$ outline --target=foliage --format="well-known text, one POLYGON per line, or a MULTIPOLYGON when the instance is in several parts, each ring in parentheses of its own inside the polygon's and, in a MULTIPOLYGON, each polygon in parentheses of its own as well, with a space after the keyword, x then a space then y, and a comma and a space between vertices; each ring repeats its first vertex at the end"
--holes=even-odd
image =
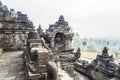
POLYGON ((82 45, 86 46, 87 45, 87 41, 83 41, 82 44, 82 45))
POLYGON ((115 54, 119 59, 120 57, 120 51, 116 51, 115 54))
POLYGON ((120 58, 120 39, 116 38, 106 38, 108 37, 104 38, 80 38, 79 34, 77 33, 75 33, 74 36, 72 43, 73 48, 76 50, 79 48, 81 48, 81 51, 90 52, 98 52, 96 53, 102 52, 102 50, 105 46, 109 48, 109 53, 110 53, 120 58))
POLYGON ((90 52, 99 52, 99 50, 96 50, 98 49, 93 46, 87 46, 87 51, 90 52))
POLYGON ((72 44, 72 46, 76 51, 79 47, 80 49, 81 42, 80 37, 78 33, 75 33, 73 39, 72 44))

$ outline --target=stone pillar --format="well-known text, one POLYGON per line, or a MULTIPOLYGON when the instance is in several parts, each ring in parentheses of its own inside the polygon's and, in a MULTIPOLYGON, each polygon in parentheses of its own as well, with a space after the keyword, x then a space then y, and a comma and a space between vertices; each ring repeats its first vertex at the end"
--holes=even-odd
POLYGON ((68 40, 66 40, 65 43, 65 50, 69 49, 68 48, 68 40))
POLYGON ((54 37, 51 37, 51 46, 50 44, 52 51, 54 48, 54 37))
POLYGON ((68 50, 69 50, 70 44, 70 39, 68 37, 65 41, 65 49, 68 50))

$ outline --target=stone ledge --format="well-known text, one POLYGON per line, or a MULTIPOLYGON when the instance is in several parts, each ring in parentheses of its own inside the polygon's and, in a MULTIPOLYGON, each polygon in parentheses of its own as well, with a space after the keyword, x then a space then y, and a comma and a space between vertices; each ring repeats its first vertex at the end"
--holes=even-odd
POLYGON ((0 47, 0 57, 2 55, 3 51, 2 47, 1 49, 0 47))

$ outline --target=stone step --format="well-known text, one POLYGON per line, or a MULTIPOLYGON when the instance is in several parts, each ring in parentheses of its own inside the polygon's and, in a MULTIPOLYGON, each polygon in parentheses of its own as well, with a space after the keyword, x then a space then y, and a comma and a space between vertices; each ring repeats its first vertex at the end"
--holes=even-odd
POLYGON ((24 63, 24 59, 22 57, 22 52, 9 52, 2 54, 0 58, 0 80, 26 80, 25 73, 24 63))

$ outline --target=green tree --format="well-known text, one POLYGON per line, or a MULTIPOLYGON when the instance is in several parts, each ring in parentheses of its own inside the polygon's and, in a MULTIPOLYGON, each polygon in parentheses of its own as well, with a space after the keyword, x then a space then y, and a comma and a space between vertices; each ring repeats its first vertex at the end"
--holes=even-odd
POLYGON ((88 45, 87 44, 87 41, 83 41, 82 44, 84 46, 88 45))
POLYGON ((78 33, 75 33, 73 38, 72 45, 74 49, 75 47, 76 51, 79 47, 80 49, 80 46, 81 42, 80 37, 78 33))
POLYGON ((119 57, 120 59, 120 52, 118 51, 115 52, 116 57, 119 57))

